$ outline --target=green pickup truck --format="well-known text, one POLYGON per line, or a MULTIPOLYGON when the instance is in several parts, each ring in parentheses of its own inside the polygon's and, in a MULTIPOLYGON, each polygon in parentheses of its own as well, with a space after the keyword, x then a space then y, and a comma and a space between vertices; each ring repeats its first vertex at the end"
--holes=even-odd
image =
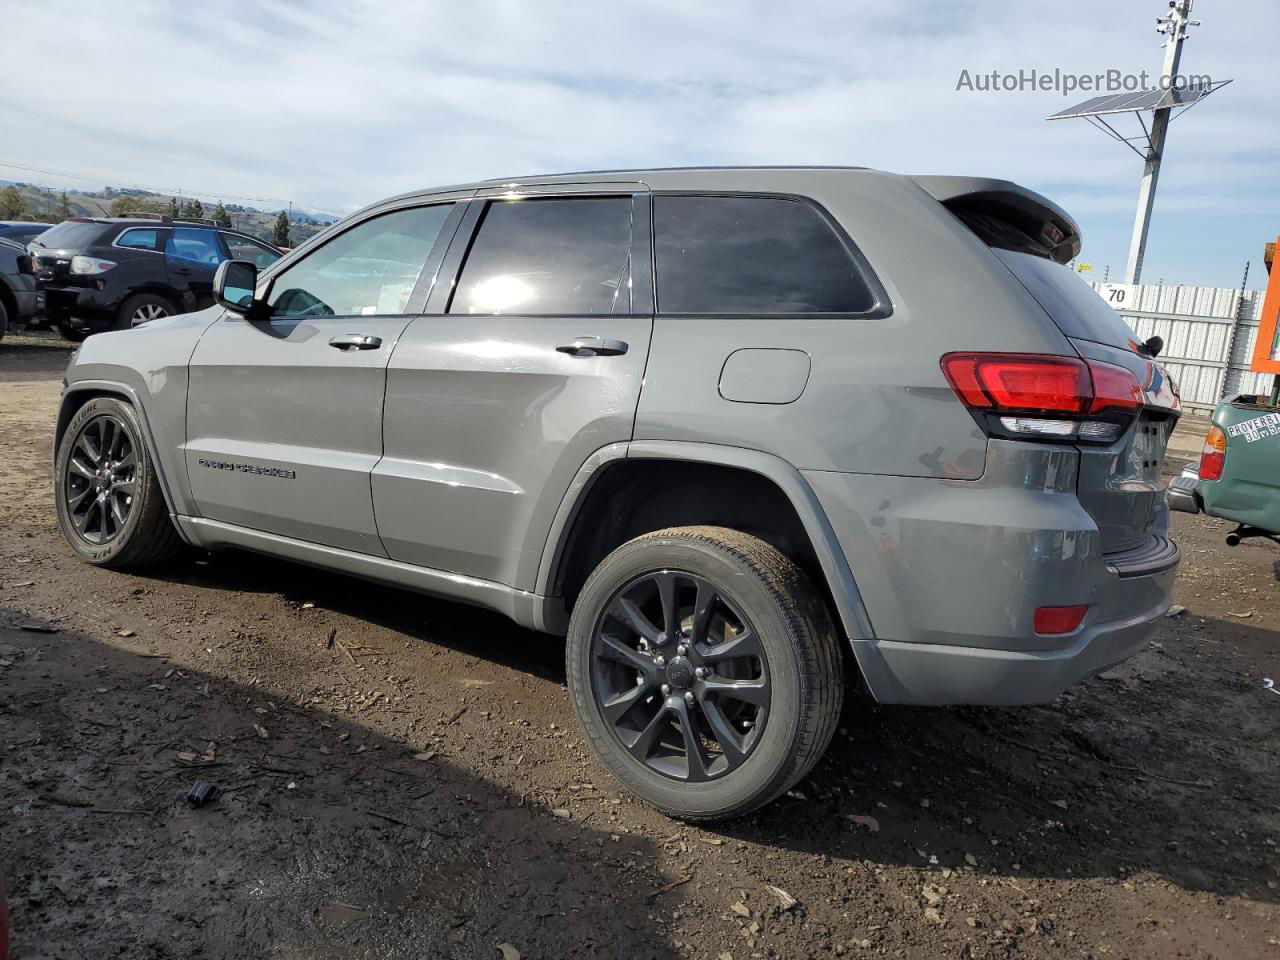
POLYGON ((1227 537, 1227 543, 1233 546, 1248 538, 1264 537, 1280 544, 1280 409, 1259 396, 1243 395, 1219 403, 1212 416, 1213 425, 1207 433, 1199 463, 1188 465, 1167 489, 1171 509, 1194 513, 1200 512, 1234 522, 1238 525, 1227 537))

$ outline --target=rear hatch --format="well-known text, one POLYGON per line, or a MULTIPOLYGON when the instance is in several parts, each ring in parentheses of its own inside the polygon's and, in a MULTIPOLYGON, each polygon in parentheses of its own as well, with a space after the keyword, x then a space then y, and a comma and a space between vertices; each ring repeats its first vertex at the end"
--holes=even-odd
POLYGON ((83 254, 102 237, 112 225, 97 221, 71 220, 60 223, 31 240, 27 248, 32 257, 32 266, 38 280, 46 286, 60 286, 73 283, 71 272, 71 261, 74 256, 83 254))
POLYGON ((1159 363, 1139 352, 1140 346, 1129 327, 1084 280, 1068 267, 1031 253, 997 249, 993 251, 1033 296, 1082 357, 1128 368, 1142 387, 1144 404, 1135 422, 1115 443, 1104 446, 1079 445, 1081 461, 1077 496, 1099 526, 1105 553, 1114 554, 1141 551, 1155 533, 1164 534, 1167 520, 1161 471, 1168 440, 1179 413, 1179 401, 1168 375, 1159 363))
POLYGON ((1042 308, 1082 359, 1126 367, 1141 386, 1143 403, 1134 419, 1114 442, 1102 444, 1077 443, 1080 457, 1077 496, 1098 526, 1104 551, 1116 566, 1136 570, 1149 561, 1159 562, 1173 551, 1166 538, 1168 518, 1161 473, 1166 447, 1179 413, 1179 397, 1165 370, 1144 352, 1131 329, 1068 264, 1080 250, 1079 228, 1062 209, 1036 193, 1008 182, 958 177, 923 177, 916 179, 986 244, 1042 308))

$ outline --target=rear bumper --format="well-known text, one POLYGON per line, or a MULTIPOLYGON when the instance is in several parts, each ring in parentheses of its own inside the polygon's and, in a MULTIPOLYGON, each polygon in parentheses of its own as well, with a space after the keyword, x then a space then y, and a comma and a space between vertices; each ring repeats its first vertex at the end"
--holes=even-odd
POLYGON ((890 641, 855 642, 859 665, 877 701, 921 705, 975 704, 1008 706, 1050 702, 1075 683, 1088 679, 1140 652, 1146 646, 1159 618, 1170 607, 1170 596, 1175 570, 1148 579, 1143 592, 1155 603, 1131 616, 1082 629, 1068 648, 1050 651, 1014 651, 890 641))
POLYGON ((112 324, 116 307, 115 296, 100 290, 77 287, 62 287, 48 286, 41 289, 44 299, 44 313, 52 320, 86 328, 112 324))
POLYGON ((1097 524, 1076 495, 1077 462, 1073 450, 992 440, 985 475, 977 481, 805 472, 845 553, 875 634, 851 640, 853 649, 872 694, 882 702, 921 704, 1024 704, 1050 701, 1066 688, 1138 652, 1169 605, 1180 553, 1167 536, 1168 514, 1162 509, 1148 541, 1123 553, 1105 553, 1097 524), (1082 605, 1089 608, 1081 625, 1070 635, 1039 635, 1033 627, 1037 607, 1082 605))
POLYGON ((1198 493, 1199 481, 1198 465, 1193 464, 1185 467, 1180 475, 1170 482, 1167 493, 1170 508, 1181 512, 1194 513, 1200 512, 1201 506, 1198 493))

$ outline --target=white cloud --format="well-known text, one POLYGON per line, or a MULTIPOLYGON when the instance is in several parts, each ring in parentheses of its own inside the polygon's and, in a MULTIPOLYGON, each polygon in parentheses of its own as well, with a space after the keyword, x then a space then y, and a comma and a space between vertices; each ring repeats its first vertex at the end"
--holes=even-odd
MULTIPOLYGON (((850 163, 907 172, 978 173, 1016 179, 1060 199, 1082 219, 1089 255, 1121 263, 1140 173, 1139 159, 1079 121, 1044 122, 1042 118, 1074 101, 1047 93, 956 92, 959 71, 1157 69, 1162 53, 1152 26, 1162 2, 1083 0, 1074 4, 974 0, 945 7, 894 0, 812 4, 659 2, 645 5, 562 2, 377 3, 353 0, 338 6, 294 2, 208 6, 156 2, 98 5, 15 4, 5 13, 8 34, 26 40, 9 48, 0 100, 1 159, 220 196, 280 197, 343 210, 407 189, 478 178, 566 169, 694 163, 850 163)), ((1238 80, 1175 123, 1148 257, 1201 282, 1230 282, 1265 237, 1257 211, 1279 207, 1273 172, 1280 136, 1270 95, 1273 53, 1264 0, 1245 1, 1196 11, 1206 21, 1186 49, 1185 69, 1238 80), (1162 233, 1159 214, 1202 210, 1242 216, 1237 236, 1216 216, 1213 242, 1162 233)))

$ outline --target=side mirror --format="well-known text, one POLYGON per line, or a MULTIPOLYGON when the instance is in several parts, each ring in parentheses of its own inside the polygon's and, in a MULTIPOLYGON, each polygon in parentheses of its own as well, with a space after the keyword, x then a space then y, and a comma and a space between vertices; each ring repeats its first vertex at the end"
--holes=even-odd
POLYGON ((213 283, 213 292, 216 302, 227 310, 242 315, 255 314, 263 304, 254 298, 258 279, 258 271, 255 263, 244 260, 228 260, 220 264, 216 271, 213 283))
POLYGON ((1144 342, 1143 346, 1147 355, 1153 358, 1158 356, 1164 346, 1164 341, 1162 337, 1156 335, 1149 338, 1144 342))

